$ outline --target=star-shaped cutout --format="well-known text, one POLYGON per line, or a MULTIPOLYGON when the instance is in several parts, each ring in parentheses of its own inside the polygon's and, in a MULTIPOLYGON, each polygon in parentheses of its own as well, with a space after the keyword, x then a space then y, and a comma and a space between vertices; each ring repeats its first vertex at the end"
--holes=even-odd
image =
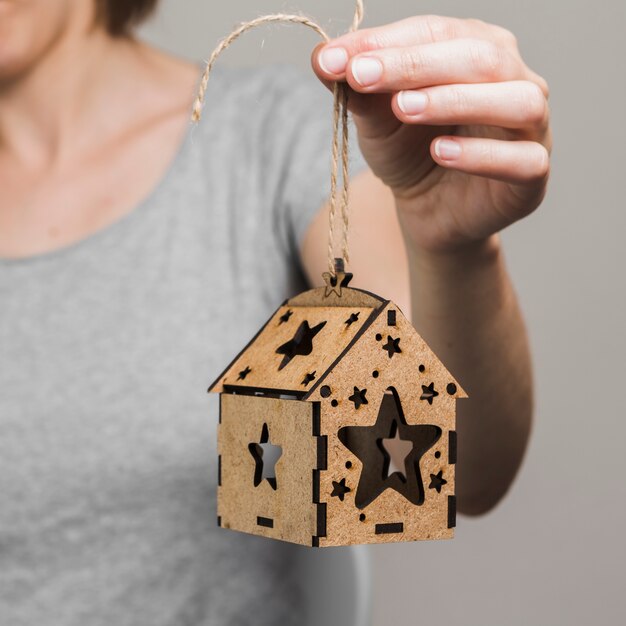
POLYGON ((342 295, 342 288, 347 287, 352 279, 354 274, 343 271, 336 271, 335 274, 328 272, 323 273, 322 276, 326 284, 324 297, 327 298, 334 292, 340 298, 342 295))
POLYGON ((388 339, 386 344, 382 346, 383 350, 386 350, 390 359, 396 353, 401 353, 402 351, 399 346, 400 338, 393 339, 392 337, 388 335, 388 339))
POLYGON ((312 353, 313 347, 312 340, 321 330, 325 326, 326 322, 322 322, 311 328, 306 320, 301 323, 292 339, 278 347, 275 353, 284 355, 281 363, 278 369, 281 370, 296 356, 306 356, 312 353))
POLYGON ((352 490, 346 486, 346 479, 344 478, 338 482, 333 480, 332 483, 333 489, 330 497, 338 497, 341 502, 343 502, 346 494, 352 490))
POLYGON ((289 321, 290 317, 294 314, 292 310, 287 310, 279 319, 279 325, 280 325, 289 321))
POLYGON ((358 321, 359 319, 360 312, 356 312, 358 313, 352 313, 349 318, 345 321, 345 323, 348 327, 352 324, 358 321))
POLYGON ((306 387, 309 383, 315 380, 316 375, 316 371, 311 372, 313 373, 307 373, 304 378, 301 384, 306 387))
POLYGON ((420 505, 424 502, 425 496, 420 467, 421 457, 441 438, 442 430, 436 425, 407 425, 397 391, 391 386, 383 397, 375 424, 371 426, 349 426, 339 429, 338 436, 341 442, 362 461, 363 467, 355 495, 355 505, 359 508, 366 507, 388 488, 394 489, 413 504, 420 505), (398 471, 386 476, 391 458, 383 446, 383 440, 393 437, 397 431, 401 439, 412 442, 412 449, 405 459, 405 470, 403 477, 398 471))
POLYGON ((424 400, 428 401, 429 405, 432 405, 433 399, 440 394, 435 390, 434 386, 434 382, 432 382, 427 386, 422 384, 422 395, 420 396, 420 400, 424 400))
POLYGON ((443 470, 440 470, 436 475, 431 473, 430 475, 431 481, 429 487, 431 489, 436 489, 437 493, 440 493, 442 488, 448 482, 443 477, 443 470))
MULTIPOLYGON (((402 439, 396 427, 396 431, 393 436, 387 439, 382 439, 381 445, 387 453, 390 461, 391 453, 393 452, 398 461, 397 465, 398 469, 397 471, 402 479, 406 481, 405 469, 407 456, 411 453, 413 446, 412 441, 402 439)), ((386 478, 389 476, 389 468, 388 466, 384 468, 383 477, 386 478)))
POLYGON ((255 462, 254 481, 254 486, 258 487, 265 478, 275 491, 277 488, 277 482, 275 474, 275 465, 282 454, 282 450, 280 446, 272 445, 269 441, 269 432, 267 424, 263 424, 261 435, 259 443, 254 442, 249 444, 248 448, 255 462))
POLYGON ((369 403, 366 397, 367 389, 359 390, 355 385, 353 395, 349 396, 349 401, 354 402, 355 409, 359 409, 361 405, 369 403))
POLYGON ((243 370, 239 372, 237 380, 245 380, 249 373, 250 374, 252 370, 249 366, 245 366, 247 367, 243 370))

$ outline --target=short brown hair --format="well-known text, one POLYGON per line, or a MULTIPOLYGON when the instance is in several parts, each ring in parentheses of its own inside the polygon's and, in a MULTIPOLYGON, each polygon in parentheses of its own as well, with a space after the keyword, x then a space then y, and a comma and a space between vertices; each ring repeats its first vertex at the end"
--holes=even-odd
POLYGON ((109 33, 116 36, 128 34, 132 29, 152 13, 158 4, 158 0, 96 0, 98 16, 99 21, 105 25, 109 33))

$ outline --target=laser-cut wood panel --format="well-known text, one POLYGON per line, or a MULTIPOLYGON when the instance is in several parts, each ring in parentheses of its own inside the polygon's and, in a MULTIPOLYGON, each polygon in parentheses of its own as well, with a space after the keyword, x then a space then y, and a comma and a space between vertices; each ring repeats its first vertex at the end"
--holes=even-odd
POLYGON ((211 391, 222 392, 226 386, 237 387, 248 387, 291 392, 304 396, 318 378, 324 375, 338 355, 346 348, 373 313, 375 309, 363 307, 351 307, 347 310, 339 307, 298 307, 287 305, 279 309, 260 333, 215 383, 211 391), (289 344, 301 343, 290 350, 289 344), (357 320, 348 323, 352 316, 357 316, 357 320))
POLYGON ((312 500, 312 472, 317 466, 317 438, 312 435, 314 405, 306 402, 249 396, 223 394, 221 398, 221 420, 218 436, 218 453, 220 457, 220 483, 218 487, 218 517, 222 527, 311 546, 312 537, 317 531, 317 507, 312 500), (249 444, 258 442, 265 424, 267 428, 270 442, 283 450, 275 465, 276 489, 265 479, 255 486, 256 461, 249 448, 249 444))
MULTIPOLYGON (((320 539, 320 546, 427 539, 452 538, 453 517, 456 451, 455 425, 456 399, 466 397, 464 391, 393 303, 386 303, 373 322, 343 358, 320 383, 309 399, 321 403, 321 432, 328 433, 327 470, 320 476, 320 500, 327 503, 327 537, 320 539), (340 440, 339 434, 342 428, 353 426, 374 426, 377 422, 385 394, 391 387, 396 394, 407 426, 431 426, 441 429, 441 435, 418 460, 424 499, 423 503, 416 505, 392 487, 394 480, 387 479, 389 487, 364 508, 357 508, 355 499, 363 472, 363 461, 340 440), (342 501, 332 495, 334 483, 344 479, 350 490, 342 501), (365 397, 368 404, 354 401, 355 385, 365 397), (400 352, 386 348, 395 339, 400 352)), ((376 441, 372 441, 370 463, 383 459, 383 453, 376 441)))

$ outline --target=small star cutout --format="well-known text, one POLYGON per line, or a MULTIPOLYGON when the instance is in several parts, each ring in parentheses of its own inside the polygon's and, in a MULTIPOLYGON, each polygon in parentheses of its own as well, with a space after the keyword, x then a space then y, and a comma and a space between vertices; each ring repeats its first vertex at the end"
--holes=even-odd
POLYGON ((342 295, 342 288, 348 286, 353 276, 351 273, 347 273, 343 271, 337 271, 334 275, 329 272, 322 273, 322 276, 326 284, 325 293, 324 297, 327 298, 334 292, 340 298, 342 295))
POLYGON ((352 313, 349 318, 345 321, 345 323, 348 327, 352 324, 358 321, 359 319, 360 312, 356 312, 358 313, 352 313))
POLYGON ((316 371, 311 372, 313 373, 307 373, 304 378, 301 384, 306 387, 309 383, 315 380, 316 375, 316 371))
POLYGON ((401 353, 402 351, 399 346, 400 338, 393 339, 391 336, 388 336, 388 340, 386 344, 381 347, 387 351, 390 359, 396 353, 401 353))
POLYGON ((287 310, 279 319, 279 325, 280 325, 289 321, 290 317, 294 314, 292 310, 287 310))
POLYGON ((237 380, 245 380, 245 379, 249 373, 250 374, 252 370, 249 366, 245 366, 247 367, 243 370, 239 372, 237 380))
MULTIPOLYGON (((396 472, 400 474, 400 478, 406 481, 406 459, 413 450, 413 442, 402 438, 396 426, 396 433, 388 438, 383 438, 380 443, 391 462, 391 451, 394 449, 398 460, 396 472)), ((386 479, 389 475, 389 470, 390 462, 385 464, 383 474, 386 479)))
POLYGON ((344 478, 339 482, 332 480, 333 489, 330 497, 338 497, 341 502, 343 502, 346 494, 352 490, 346 486, 346 479, 344 478))
POLYGON ((437 493, 441 493, 441 489, 447 482, 443 477, 443 470, 439 470, 438 474, 430 474, 431 481, 429 485, 429 489, 436 489, 437 493))
POLYGON ((281 370, 296 356, 306 356, 312 353, 313 347, 313 339, 322 329, 326 324, 325 320, 311 329, 307 320, 301 323, 292 339, 278 347, 275 353, 285 355, 278 369, 281 370))
POLYGON ((355 385, 353 395, 349 396, 349 400, 354 403, 355 409, 359 409, 361 405, 369 403, 366 397, 367 389, 359 390, 355 385))
POLYGON ((420 396, 420 400, 427 400, 430 406, 433 402, 433 399, 440 394, 435 390, 434 386, 434 382, 432 382, 427 386, 422 384, 422 395, 420 396))
POLYGON ((271 444, 269 437, 269 432, 267 424, 263 425, 259 443, 254 442, 249 444, 248 448, 255 462, 254 483, 255 487, 259 486, 264 479, 267 480, 271 487, 275 490, 277 489, 277 482, 275 472, 275 466, 277 462, 282 454, 282 447, 271 444), (266 456, 265 462, 263 457, 266 456))

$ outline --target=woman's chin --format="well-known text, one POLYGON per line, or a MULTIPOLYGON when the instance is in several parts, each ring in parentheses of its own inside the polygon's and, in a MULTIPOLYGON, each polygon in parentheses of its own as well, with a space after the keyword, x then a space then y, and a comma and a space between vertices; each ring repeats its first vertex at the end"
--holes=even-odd
POLYGON ((16 37, 8 37, 4 38, 0 32, 0 86, 5 85, 14 81, 18 80, 23 76, 28 73, 29 69, 34 66, 38 57, 37 51, 32 49, 25 45, 19 45, 19 42, 15 41, 16 37))
POLYGON ((13 3, 6 0, 0 0, 0 84, 16 79, 25 74, 41 55, 46 46, 48 37, 45 36, 45 32, 36 32, 45 30, 41 27, 37 28, 26 19, 27 16, 21 14, 12 7, 13 3))
MULTIPOLYGON (((54 45, 68 28, 68 22, 77 22, 76 11, 72 13, 69 9, 74 5, 81 6, 77 0, 58 0, 32 1, 0 0, 0 85, 13 81, 28 73, 54 45)), ((90 15, 88 9, 84 9, 85 16, 90 15)), ((89 7, 90 3, 84 3, 89 7)), ((83 16, 77 16, 82 20, 83 16)))

